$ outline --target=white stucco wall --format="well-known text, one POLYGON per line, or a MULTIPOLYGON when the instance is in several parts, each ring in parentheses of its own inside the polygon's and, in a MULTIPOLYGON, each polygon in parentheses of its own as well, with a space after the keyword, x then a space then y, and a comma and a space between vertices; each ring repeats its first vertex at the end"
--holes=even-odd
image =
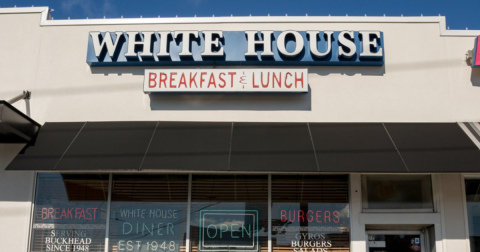
POLYGON ((464 193, 462 180, 462 176, 459 174, 445 174, 438 176, 441 186, 442 204, 440 211, 442 212, 443 232, 444 246, 447 251, 469 251, 467 239, 468 238, 465 221, 466 219, 465 214, 464 193))
MULTIPOLYGON (((302 24, 281 23, 239 24, 208 24, 208 30, 244 30, 248 29, 269 30, 291 29, 296 30, 321 29, 336 30, 380 30, 384 32, 386 61, 384 67, 308 67, 311 92, 299 99, 308 105, 311 109, 299 110, 298 102, 283 103, 286 110, 267 109, 262 111, 265 101, 263 97, 243 98, 259 105, 256 110, 250 109, 241 101, 235 101, 239 96, 219 95, 189 95, 165 97, 153 94, 149 96, 142 92, 143 67, 110 68, 106 67, 90 67, 85 63, 88 32, 94 30, 104 31, 159 30, 206 29, 204 24, 141 25, 95 26, 49 26, 43 27, 38 75, 34 98, 38 105, 32 107, 33 114, 39 121, 108 121, 139 120, 206 121, 299 121, 322 122, 419 122, 479 121, 480 117, 474 110, 480 96, 480 88, 471 84, 468 72, 473 71, 464 61, 464 53, 473 46, 473 38, 457 38, 462 42, 455 46, 455 53, 447 53, 446 38, 440 37, 439 23, 350 23, 302 24), (183 109, 193 102, 197 103, 196 109, 183 109), (459 104, 458 97, 464 93, 469 93, 459 104), (462 72, 459 80, 449 76, 462 72), (452 63, 458 68, 450 70, 452 63), (464 111, 458 115, 457 110, 464 111)), ((285 101, 275 100, 278 105, 285 101)))
POLYGON ((0 144, 0 221, 1 225, 0 232, 0 242, 2 251, 27 251, 32 201, 32 197, 34 182, 34 172, 6 172, 5 168, 23 147, 23 144, 0 144))
MULTIPOLYGON (((37 75, 39 63, 39 54, 42 29, 39 25, 41 20, 41 13, 20 13, 18 14, 0 14, 0 31, 2 35, 0 51, 1 55, 0 62, 0 100, 8 100, 22 93, 23 90, 35 90, 37 81, 37 75)), ((19 102, 14 105, 22 111, 26 112, 25 102, 19 102)))
MULTIPOLYGON (((0 65, 0 100, 8 100, 19 94, 24 90, 35 90, 39 57, 40 43, 42 30, 40 26, 41 13, 27 13, 11 14, 0 14, 0 28, 2 34, 0 65)), ((0 230, 0 241, 2 251, 27 251, 31 211, 34 176, 34 172, 6 172, 5 168, 23 147, 23 144, 0 144, 0 222, 2 226, 0 230)), ((15 107, 26 113, 26 103, 23 101, 15 103, 15 107)))
MULTIPOLYGON (((465 53, 473 48, 475 31, 467 33, 444 31, 444 18, 407 19, 393 18, 332 18, 327 21, 319 21, 312 17, 302 22, 289 22, 296 17, 275 18, 273 22, 215 22, 213 17, 208 23, 159 22, 155 24, 96 24, 104 21, 58 21, 42 19, 46 12, 14 13, 0 10, 0 25, 0 34, 7 35, 0 48, 0 100, 7 100, 27 89, 33 92, 30 104, 31 117, 40 123, 62 121, 198 121, 349 122, 449 122, 480 121, 480 70, 470 68, 465 62, 465 53), (384 67, 309 67, 310 93, 290 96, 209 94, 145 95, 142 90, 144 67, 91 67, 86 63, 87 41, 89 31, 188 30, 194 30, 311 30, 379 30, 384 32, 385 62, 384 67)), ((442 203, 435 214, 362 214, 360 198, 352 198, 352 251, 365 252, 364 225, 393 222, 397 224, 419 222, 435 225, 436 236, 440 238, 438 252, 467 251, 464 209, 460 174, 439 175, 439 193, 442 203)), ((27 251, 28 229, 34 176, 33 172, 4 172, 5 168, 22 147, 15 145, 0 145, 0 222, 5 228, 0 229, 0 243, 5 251, 27 251)), ((355 174, 351 176, 352 196, 360 193, 360 175, 355 174)), ((22 111, 26 111, 25 101, 14 104, 22 111)))
MULTIPOLYGON (((444 31, 444 19, 440 17, 408 19, 382 17, 374 18, 333 18, 327 22, 316 21, 315 16, 303 22, 291 22, 295 17, 274 18, 271 23, 267 17, 261 22, 215 22, 215 18, 205 18, 209 23, 182 23, 177 21, 139 24, 102 24, 115 21, 70 21, 46 20, 40 25, 40 13, 0 14, 0 22, 14 24, 0 27, 1 34, 9 34, 8 47, 3 47, 0 74, 6 79, 0 83, 0 99, 7 99, 27 88, 32 91, 31 110, 33 118, 41 123, 48 121, 116 121, 139 120, 190 121, 294 121, 325 122, 437 122, 480 121, 480 115, 476 109, 480 102, 480 72, 469 67, 465 60, 465 53, 473 48, 474 36, 452 36, 452 31, 444 31), (384 67, 335 67, 323 66, 309 67, 309 79, 311 91, 307 94, 282 97, 274 94, 257 96, 216 94, 148 95, 142 92, 143 67, 91 67, 86 63, 87 41, 89 31, 206 30, 214 30, 379 30, 384 32, 385 62, 384 67)), ((19 109, 24 109, 23 103, 18 103, 19 109)), ((142 21, 134 18, 130 23, 142 21)))

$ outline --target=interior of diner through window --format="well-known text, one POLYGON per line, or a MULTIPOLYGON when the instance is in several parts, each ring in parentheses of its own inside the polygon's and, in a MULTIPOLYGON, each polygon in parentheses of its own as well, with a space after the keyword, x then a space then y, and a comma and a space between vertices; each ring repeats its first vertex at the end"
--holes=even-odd
POLYGON ((188 204, 188 186, 189 180, 188 175, 153 175, 149 174, 141 175, 113 175, 109 232, 109 252, 125 251, 146 252, 186 252, 186 232, 188 204))
POLYGON ((305 252, 316 251, 320 252, 343 251, 350 251, 350 226, 348 180, 348 175, 324 175, 320 176, 310 175, 301 175, 297 176, 287 175, 272 175, 271 190, 272 194, 272 240, 273 252, 305 252))
POLYGON ((362 175, 362 203, 364 211, 369 210, 411 210, 425 212, 433 212, 434 208, 433 201, 432 184, 431 175, 426 175, 362 175))
POLYGON ((104 251, 105 239, 107 207, 109 176, 105 174, 72 174, 44 173, 37 176, 35 204, 32 233, 31 252, 56 251, 104 251))
POLYGON ((467 206, 467 213, 469 234, 470 250, 472 252, 480 252, 480 179, 467 179, 465 182, 466 202, 467 206))
POLYGON ((133 251, 142 252, 186 252, 188 244, 191 252, 268 252, 270 233, 273 252, 315 252, 350 251, 349 244, 350 222, 348 187, 348 175, 257 175, 138 174, 79 174, 39 173, 37 180, 31 251, 75 251, 104 252, 106 248, 111 252, 133 251), (110 206, 110 217, 107 221, 107 207, 110 206), (270 220, 272 228, 268 229, 270 220), (271 181, 269 189, 269 176, 271 181))

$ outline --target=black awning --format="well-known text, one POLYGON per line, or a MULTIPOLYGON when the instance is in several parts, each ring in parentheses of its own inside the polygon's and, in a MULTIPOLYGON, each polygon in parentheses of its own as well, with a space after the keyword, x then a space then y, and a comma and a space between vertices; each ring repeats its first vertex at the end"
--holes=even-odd
POLYGON ((257 171, 280 172, 318 172, 319 170, 307 123, 234 123, 233 128, 231 146, 230 171, 257 171))
POLYGON ((230 148, 230 137, 232 129, 232 123, 216 122, 218 123, 200 122, 193 123, 179 122, 158 122, 157 126, 140 169, 149 170, 185 170, 208 171, 226 171, 228 168, 230 148))
POLYGON ((26 143, 30 141, 37 133, 41 126, 36 122, 26 115, 14 107, 6 101, 0 100, 0 143, 26 143))
POLYGON ((73 122, 71 123, 47 123, 43 125, 35 140, 35 142, 26 148, 25 148, 23 153, 17 155, 7 168, 7 170, 53 170, 75 138, 85 124, 84 122, 73 122))
POLYGON ((48 170, 71 171, 105 170, 116 171, 123 170, 166 171, 261 172, 340 172, 410 173, 439 172, 480 172, 480 151, 457 123, 260 123, 216 122, 79 122, 75 123, 47 123, 42 127, 34 144, 28 147, 12 161, 6 170, 48 170))
POLYGON ((392 139, 399 151, 410 172, 480 172, 479 153, 479 149, 465 133, 456 123, 387 123, 385 125, 392 139))
POLYGON ((406 167, 390 138, 382 123, 309 123, 312 134, 312 139, 314 144, 319 165, 324 171, 335 172, 407 172, 406 167))

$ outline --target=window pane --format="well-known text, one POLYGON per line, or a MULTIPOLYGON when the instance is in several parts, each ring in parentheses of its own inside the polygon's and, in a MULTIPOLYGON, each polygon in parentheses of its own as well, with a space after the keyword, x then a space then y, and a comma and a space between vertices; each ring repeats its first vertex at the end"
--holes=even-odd
POLYGON ((191 220, 191 231, 190 235, 191 243, 191 251, 196 252, 200 251, 204 252, 213 251, 217 252, 228 251, 233 252, 237 251, 268 252, 268 179, 267 175, 232 175, 200 176, 193 176, 192 191, 191 220))
POLYGON ((106 214, 108 193, 108 175, 97 174, 93 175, 61 174, 49 173, 47 174, 38 174, 35 202, 33 229, 31 251, 77 251, 104 252, 106 214))
POLYGON ((468 217, 468 223, 470 243, 470 252, 480 252, 480 180, 466 180, 465 184, 466 190, 467 211, 468 217))
POLYGON ((367 176, 362 176, 362 200, 364 209, 429 209, 433 210, 431 175, 397 175, 393 176, 389 175, 369 175, 367 176))
POLYGON ((115 252, 120 251, 151 252, 180 252, 185 251, 187 209, 188 199, 188 175, 114 175, 113 180, 111 211, 109 233, 109 251, 115 252))
POLYGON ((334 176, 322 176, 308 175, 296 176, 272 175, 272 238, 273 252, 332 251, 349 251, 350 242, 349 235, 350 219, 349 212, 348 179, 348 175, 334 176))

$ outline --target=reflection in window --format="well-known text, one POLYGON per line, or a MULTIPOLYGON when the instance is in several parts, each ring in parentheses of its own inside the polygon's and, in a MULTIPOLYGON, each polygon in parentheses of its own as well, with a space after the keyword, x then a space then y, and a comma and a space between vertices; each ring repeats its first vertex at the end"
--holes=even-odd
POLYGON ((194 175, 192 183, 191 214, 191 231, 190 235, 192 252, 206 252, 213 251, 217 252, 228 251, 233 252, 237 251, 262 252, 268 251, 268 179, 267 175, 194 175))
POLYGON ((364 209, 426 209, 433 212, 433 202, 431 176, 429 175, 397 175, 393 176, 389 175, 368 175, 366 176, 362 176, 362 200, 364 209))
POLYGON ((304 175, 299 176, 283 175, 272 175, 272 240, 273 252, 294 252, 317 251, 349 251, 349 226, 350 218, 349 214, 348 183, 348 176, 326 176, 304 175))
POLYGON ((466 198, 467 204, 468 223, 470 244, 470 252, 480 252, 480 180, 466 180, 465 183, 466 198))
POLYGON ((104 252, 107 201, 108 197, 108 175, 96 174, 88 175, 66 174, 38 174, 37 181, 31 251, 75 251, 104 252))
POLYGON ((186 229, 188 194, 188 175, 114 175, 113 180, 109 234, 109 251, 114 252, 128 251, 143 252, 180 252, 185 251, 186 229))

